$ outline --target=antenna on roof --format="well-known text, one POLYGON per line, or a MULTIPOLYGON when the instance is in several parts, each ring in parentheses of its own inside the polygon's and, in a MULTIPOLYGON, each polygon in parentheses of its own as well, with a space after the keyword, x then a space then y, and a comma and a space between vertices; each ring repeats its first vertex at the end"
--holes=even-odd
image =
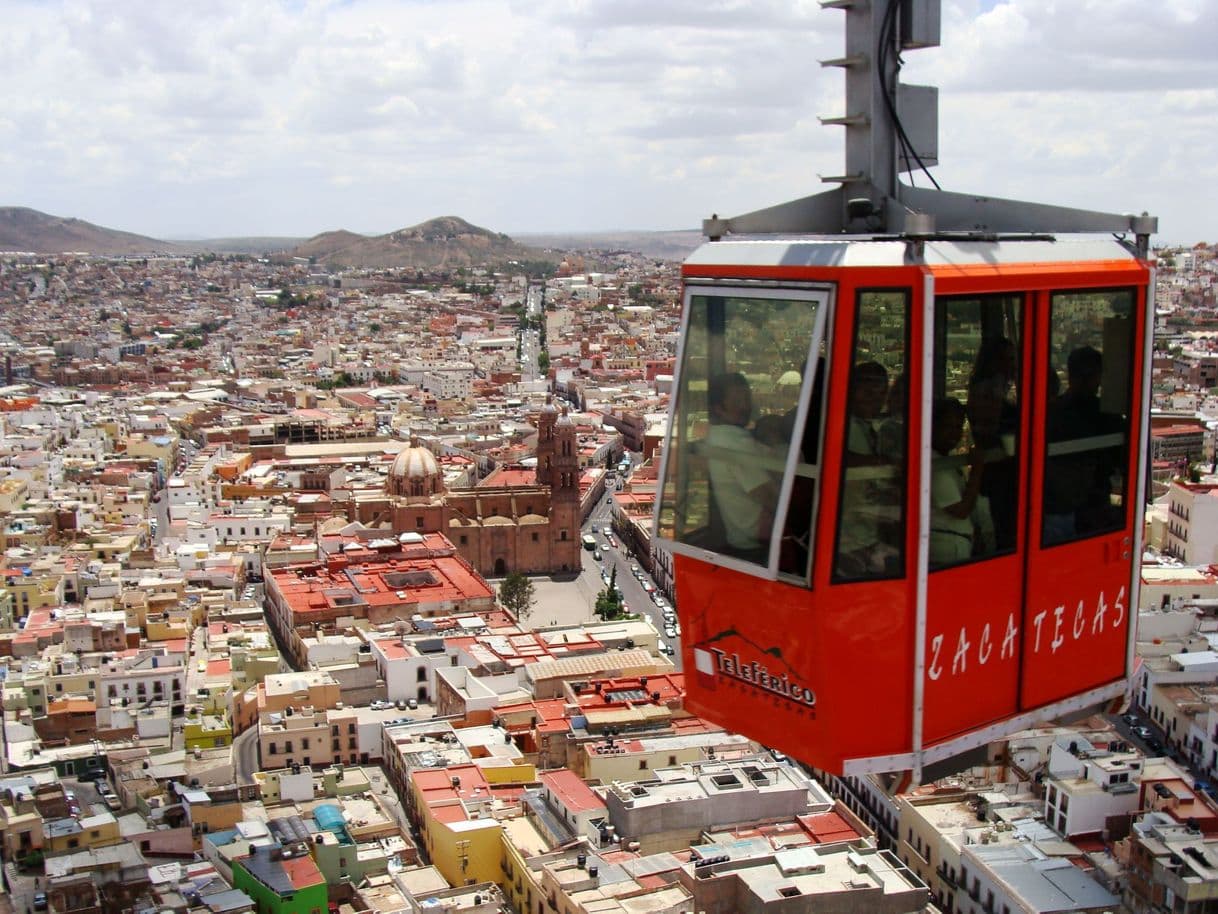
POLYGON ((712 217, 703 221, 703 233, 713 241, 734 233, 884 233, 918 235, 949 232, 970 234, 1072 232, 1135 234, 1138 253, 1145 258, 1149 250, 1149 236, 1157 231, 1157 217, 1114 214, 941 190, 927 167, 938 163, 938 87, 900 84, 901 51, 940 46, 940 0, 821 0, 821 8, 842 10, 846 16, 846 55, 820 62, 823 67, 843 68, 846 76, 846 114, 820 118, 821 123, 845 128, 845 173, 820 179, 838 188, 731 218, 712 217), (922 171, 934 186, 934 190, 901 183, 900 173, 922 171))

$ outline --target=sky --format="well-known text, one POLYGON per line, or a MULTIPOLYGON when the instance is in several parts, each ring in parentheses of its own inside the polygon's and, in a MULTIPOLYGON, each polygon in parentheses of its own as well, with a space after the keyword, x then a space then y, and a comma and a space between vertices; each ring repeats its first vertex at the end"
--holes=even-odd
MULTIPOLYGON (((448 214, 505 233, 698 228, 706 216, 737 214, 821 191, 820 175, 841 174, 844 164, 842 127, 821 127, 816 117, 844 113, 843 75, 817 62, 843 52, 843 15, 812 0, 104 0, 0 0, 0 205, 22 206, 161 238, 312 234, 337 229, 379 234, 448 214)), ((940 162, 933 172, 944 189, 1160 217, 1159 242, 1218 241, 1218 54, 1218 1, 1201 0, 942 0, 942 47, 905 53, 904 82, 938 85, 940 162)))

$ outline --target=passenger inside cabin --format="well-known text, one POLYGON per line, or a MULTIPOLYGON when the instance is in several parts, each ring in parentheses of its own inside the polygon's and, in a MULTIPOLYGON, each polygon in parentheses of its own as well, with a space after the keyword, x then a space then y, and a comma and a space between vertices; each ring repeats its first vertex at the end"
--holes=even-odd
POLYGON ((994 549, 994 531, 988 500, 982 493, 983 480, 987 471, 981 449, 975 444, 969 449, 967 473, 963 472, 958 455, 954 454, 963 437, 966 414, 965 407, 953 398, 942 398, 935 403, 932 424, 931 444, 934 451, 932 462, 929 564, 931 568, 948 566, 991 553, 994 549))
POLYGON ((842 492, 841 528, 839 535, 837 574, 845 578, 866 578, 890 573, 900 560, 899 530, 903 507, 901 500, 904 459, 903 447, 896 455, 885 448, 883 429, 900 418, 886 415, 889 398, 888 372, 879 362, 867 361, 855 365, 851 373, 848 407, 849 411, 844 459, 846 466, 842 492))
POLYGON ((710 425, 705 441, 710 488, 724 532, 727 554, 763 563, 769 541, 778 489, 774 476, 757 457, 771 451, 748 430, 752 415, 752 394, 747 380, 739 371, 710 377, 708 384, 708 409, 710 425))
POLYGON ((972 442, 983 456, 985 464, 981 493, 989 501, 997 551, 1004 552, 1015 548, 1017 535, 1019 496, 1019 470, 1016 454, 1019 429, 1019 405, 1013 394, 1017 377, 1017 348, 1007 337, 995 336, 981 344, 969 381, 966 411, 972 442))
POLYGON ((1124 460, 1123 418, 1102 411, 1100 391, 1103 380, 1103 355, 1092 346, 1082 346, 1073 350, 1067 359, 1067 388, 1051 403, 1048 419, 1049 458, 1046 462, 1044 536, 1045 544, 1057 543, 1121 526, 1122 508, 1113 505, 1112 492, 1119 487, 1119 479, 1124 460), (1053 447, 1068 442, 1066 447, 1053 447))

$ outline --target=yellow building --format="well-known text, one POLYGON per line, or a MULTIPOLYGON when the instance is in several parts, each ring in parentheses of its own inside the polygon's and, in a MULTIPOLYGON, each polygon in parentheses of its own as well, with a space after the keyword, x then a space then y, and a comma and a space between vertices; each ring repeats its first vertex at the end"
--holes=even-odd
POLYGON ((184 727, 185 748, 189 751, 196 749, 208 749, 229 746, 232 742, 232 728, 225 714, 196 714, 187 716, 184 727))
POLYGON ((38 609, 60 606, 64 601, 64 586, 63 575, 56 573, 44 574, 28 567, 5 568, 0 576, 5 590, 9 595, 13 612, 17 618, 23 618, 38 609))
POLYGON ((92 849, 122 843, 118 820, 111 814, 107 812, 97 815, 89 816, 78 819, 66 818, 52 820, 44 823, 44 852, 49 855, 72 852, 83 849, 92 849))
POLYGON ((166 612, 159 614, 159 618, 149 618, 145 626, 146 638, 148 642, 157 642, 189 638, 190 632, 189 616, 185 613, 166 612))
POLYGON ((536 911, 534 901, 544 897, 540 881, 542 872, 531 870, 526 861, 546 854, 550 849, 548 842, 529 816, 517 816, 503 822, 502 837, 503 848, 502 855, 503 878, 500 884, 517 911, 536 911))
POLYGON ((125 451, 130 457, 160 460, 164 466, 171 467, 176 459, 176 453, 177 439, 164 435, 150 436, 136 433, 128 436, 125 443, 125 451))
POLYGON ((28 482, 23 479, 8 477, 0 481, 0 514, 10 514, 17 510, 25 501, 28 493, 28 482))
POLYGON ((502 847, 502 825, 493 816, 489 784, 478 766, 463 765, 445 768, 417 769, 411 773, 409 784, 413 809, 418 820, 420 834, 432 863, 452 885, 459 886, 480 882, 503 883, 505 877, 500 863, 502 847))
POLYGON ((43 818, 36 807, 33 796, 27 792, 16 791, 11 793, 5 792, 0 800, 0 841, 3 845, 5 859, 11 861, 25 857, 36 851, 42 851, 44 844, 44 827, 43 818))

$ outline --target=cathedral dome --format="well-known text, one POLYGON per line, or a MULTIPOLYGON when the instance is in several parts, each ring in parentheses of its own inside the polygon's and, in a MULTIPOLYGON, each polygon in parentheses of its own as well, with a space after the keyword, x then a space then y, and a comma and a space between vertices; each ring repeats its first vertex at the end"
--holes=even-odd
POLYGON ((421 446, 410 446, 399 452, 391 467, 390 475, 413 478, 431 475, 439 471, 438 463, 430 450, 421 446))
POLYGON ((401 496, 430 496, 444 492, 443 473, 435 457, 430 450, 415 443, 398 453, 390 468, 388 480, 388 490, 390 494, 401 496))

